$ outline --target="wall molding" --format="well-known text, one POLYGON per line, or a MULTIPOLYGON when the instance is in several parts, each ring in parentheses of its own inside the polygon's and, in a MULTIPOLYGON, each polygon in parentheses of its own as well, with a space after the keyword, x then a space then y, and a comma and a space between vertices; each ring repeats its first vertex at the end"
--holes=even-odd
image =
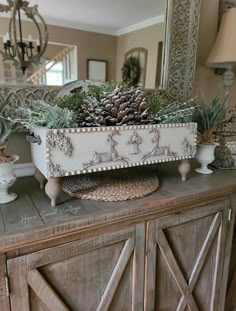
POLYGON ((71 21, 67 21, 58 19, 50 18, 44 17, 46 18, 44 18, 48 26, 49 25, 61 27, 70 28, 78 30, 92 32, 110 35, 116 35, 116 31, 113 29, 108 27, 104 27, 82 24, 76 23, 71 21))
MULTIPOLYGON (((81 24, 69 21, 64 20, 45 17, 44 18, 45 22, 49 25, 68 28, 84 31, 99 33, 109 35, 118 36, 134 31, 150 26, 156 24, 163 23, 165 18, 164 14, 153 18, 148 19, 138 23, 136 23, 127 27, 121 28, 117 30, 112 28, 81 24)), ((0 17, 7 18, 11 17, 6 14, 1 13, 0 17)), ((27 18, 22 18, 22 19, 27 21, 27 18)))
POLYGON ((52 25, 62 27, 71 28, 79 30, 93 32, 110 35, 118 36, 131 32, 150 26, 156 24, 163 23, 165 19, 165 15, 162 15, 149 19, 143 21, 118 30, 115 30, 111 28, 80 24, 68 21, 53 19, 45 17, 45 21, 46 21, 48 25, 52 25))
POLYGON ((150 19, 132 25, 121 29, 116 32, 116 36, 120 36, 134 31, 139 30, 143 28, 157 24, 164 23, 165 18, 164 15, 160 15, 150 19))
POLYGON ((32 163, 24 163, 20 164, 15 164, 14 167, 15 172, 17 177, 22 177, 33 176, 34 174, 34 172, 36 168, 34 164, 32 163))

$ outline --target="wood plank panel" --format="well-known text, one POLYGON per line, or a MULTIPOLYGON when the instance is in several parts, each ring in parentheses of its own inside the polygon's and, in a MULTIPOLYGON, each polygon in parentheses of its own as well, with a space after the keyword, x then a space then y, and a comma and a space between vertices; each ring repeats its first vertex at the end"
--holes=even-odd
POLYGON ((8 281, 6 277, 7 277, 6 264, 6 259, 4 254, 0 254, 0 310, 9 311, 10 311, 9 297, 9 293, 8 292, 9 288, 7 288, 7 283, 8 281))
MULTIPOLYGON (((42 303, 50 310, 92 310, 98 310, 102 311, 109 310, 112 304, 115 310, 120 310, 124 305, 127 310, 143 311, 144 256, 145 240, 145 227, 143 223, 139 225, 116 232, 109 233, 92 238, 69 243, 66 245, 51 248, 44 251, 37 252, 17 258, 8 260, 9 271, 13 286, 17 288, 18 281, 13 272, 18 269, 18 275, 26 279, 30 287, 36 295, 31 294, 33 301, 29 300, 29 290, 24 287, 24 293, 20 292, 20 295, 25 295, 29 301, 29 305, 33 305, 35 309, 44 310, 42 303), (120 287, 121 283, 123 288, 126 288, 127 301, 123 302, 122 295, 123 289, 120 287), (102 259, 109 260, 108 264, 104 268, 102 259), (76 291, 72 290, 75 286, 76 291)), ((18 297, 12 295, 13 307, 13 311, 19 311, 15 308, 18 297)))
MULTIPOLYGON (((227 269, 220 260, 229 249, 231 244, 226 244, 226 236, 230 241, 230 235, 226 235, 230 221, 226 220, 230 202, 228 198, 232 187, 216 203, 217 197, 213 196, 209 185, 204 191, 209 193, 197 201, 197 190, 192 188, 192 183, 188 183, 189 190, 187 194, 180 193, 173 196, 164 186, 159 194, 124 204, 108 204, 96 214, 95 205, 86 200, 85 206, 85 214, 81 217, 87 217, 87 223, 81 221, 77 213, 72 223, 73 211, 65 223, 61 217, 57 227, 48 225, 38 231, 38 239, 45 238, 50 231, 52 242, 47 241, 47 248, 9 261, 9 271, 12 288, 13 311, 17 311, 18 304, 25 311, 30 310, 29 291, 24 281, 20 281, 21 290, 17 294, 18 278, 28 279, 34 289, 51 287, 54 291, 52 304, 58 303, 56 294, 69 310, 93 310, 114 310, 119 310, 119 304, 126 310, 139 311, 143 310, 143 292, 144 254, 146 258, 145 270, 147 274, 145 284, 145 311, 164 309, 163 301, 156 305, 160 291, 155 291, 155 287, 163 286, 164 298, 166 289, 168 301, 175 294, 173 306, 168 305, 168 311, 185 310, 202 310, 202 301, 203 291, 208 284, 209 290, 205 292, 210 296, 212 282, 216 298, 221 296, 222 284, 226 284, 225 276, 227 269), (28 271, 37 267, 42 277, 28 278, 28 271), (73 233, 74 242, 64 243, 68 229, 73 233), (53 246, 55 239, 60 233, 62 245, 53 246), (147 239, 145 242, 145 230, 143 221, 148 221, 147 230, 147 239), (66 295, 63 290, 68 283, 74 290, 67 290, 66 295), (223 212, 224 222, 218 230, 223 212), (122 297, 126 297, 127 302, 122 306, 122 297), (184 250, 184 245, 191 246, 188 251, 184 250), (216 267, 214 270, 216 250, 217 248, 216 267), (193 190, 195 194, 192 197, 188 196, 193 190), (77 296, 72 302, 71 295, 77 296), (81 298, 83 302, 78 306, 78 302, 81 298), (127 229, 120 230, 127 226, 133 226, 127 229), (77 235, 81 240, 75 241, 77 235), (89 228, 89 239, 86 229, 89 228), (207 269, 203 269, 207 261, 207 269), (196 204, 201 206, 193 209, 196 204), (193 291, 198 285, 198 291, 193 291), (217 233, 220 238, 216 240, 217 233), (160 275, 164 280, 159 280, 160 275), (19 299, 22 294, 23 300, 19 299), (96 226, 105 224, 106 226, 96 226), (82 234, 78 235, 81 230, 82 234)), ((46 290, 40 297, 46 304, 49 304, 46 290)), ((35 233, 31 227, 25 230, 28 235, 35 233)), ((212 300, 214 307, 218 307, 217 301, 213 296, 212 300)), ((207 176, 204 182, 212 179, 207 176)), ((73 199, 74 207, 78 201, 73 199)), ((98 204, 99 208, 103 206, 102 202, 98 204)), ((202 179, 197 176, 195 181, 202 179)), ((171 189, 175 188, 173 183, 171 189)), ((228 266, 227 261, 223 263, 228 266)), ((37 299, 35 305, 37 309, 37 299)))
POLYGON ((195 219, 202 218, 206 217, 212 214, 220 212, 223 209, 229 204, 229 199, 228 201, 224 200, 209 204, 204 204, 202 208, 200 207, 196 209, 184 211, 182 213, 180 212, 176 214, 172 215, 172 217, 164 217, 159 220, 158 221, 158 228, 161 229, 167 228, 171 226, 177 226, 186 222, 190 222, 195 219))
POLYGON ((115 267, 124 245, 124 241, 117 243, 83 253, 77 256, 69 257, 60 261, 56 261, 39 268, 40 272, 56 291, 71 310, 78 310, 83 311, 92 310, 90 311, 96 310, 101 298, 102 294, 104 291, 115 267))
POLYGON ((0 204, 0 235, 4 233, 5 232, 5 228, 3 218, 2 212, 1 207, 2 209, 2 204, 0 204))
POLYGON ((127 310, 134 310, 132 303, 132 286, 133 278, 134 278, 132 270, 133 270, 133 257, 132 255, 127 265, 120 281, 118 287, 112 300, 112 302, 109 308, 109 311, 114 311, 127 310))
POLYGON ((37 257, 34 253, 26 256, 27 268, 30 269, 49 264, 53 262, 62 260, 66 258, 72 257, 80 254, 112 244, 129 239, 129 238, 134 236, 135 231, 134 227, 132 227, 121 231, 113 232, 109 233, 111 234, 106 234, 85 239, 69 243, 59 246, 55 247, 52 249, 48 249, 37 252, 37 257))
POLYGON ((143 310, 144 304, 144 284, 145 262, 145 226, 142 222, 142 224, 136 225, 135 244, 134 254, 133 265, 133 278, 132 299, 132 306, 133 310, 139 311, 143 310))
POLYGON ((97 311, 107 311, 111 303, 118 285, 126 267, 132 253, 134 249, 134 239, 130 239, 126 241, 126 242, 119 258, 116 266, 114 269, 110 279, 101 299, 101 300, 97 308, 97 311))
POLYGON ((162 230, 158 230, 157 241, 163 256, 164 257, 169 268, 181 292, 184 297, 186 303, 191 311, 197 311, 199 310, 193 297, 189 289, 185 279, 177 263, 174 255, 163 232, 162 230))
POLYGON ((35 269, 28 271, 27 279, 28 283, 37 295, 42 301, 49 309, 49 310, 66 311, 70 311, 64 303, 60 298, 53 290, 41 275, 36 269, 35 269))
MULTIPOLYGON (((54 224, 64 220, 64 221, 73 217, 78 217, 82 218, 86 215, 91 214, 95 215, 103 212, 102 208, 96 206, 96 202, 90 201, 81 200, 73 198, 65 193, 61 193, 57 201, 58 201, 57 206, 53 208, 51 206, 50 201, 46 195, 44 190, 40 190, 38 185, 34 181, 31 185, 30 197, 36 208, 38 213, 46 225, 47 224, 54 224)), ((29 184, 29 179, 26 183, 29 184)))
POLYGON ((145 285, 144 306, 144 310, 146 311, 155 309, 155 294, 156 272, 156 239, 156 229, 155 225, 156 221, 152 221, 147 223, 147 229, 146 227, 147 236, 147 240, 145 256, 145 285))
POLYGON ((231 246, 231 239, 227 240, 228 224, 233 222, 228 220, 230 200, 223 200, 225 201, 210 204, 187 211, 158 219, 158 220, 148 223, 147 232, 146 265, 145 295, 144 306, 144 311, 157 310, 179 311, 194 310, 201 310, 210 311, 223 310, 219 303, 222 298, 222 285, 226 280, 224 271, 227 271, 229 264, 225 268, 224 263, 224 254, 226 251, 228 242, 231 246), (148 294, 153 291, 150 300, 148 294), (176 284, 178 287, 176 291, 176 284))
MULTIPOLYGON (((194 266, 190 277, 188 283, 190 293, 192 293, 197 281, 207 256, 209 255, 209 251, 215 238, 215 236, 219 228, 220 224, 222 220, 222 216, 219 212, 215 217, 211 225, 198 256, 194 266)), ((186 307, 186 302, 184 296, 182 296, 176 311, 184 311, 186 307)))
POLYGON ((235 309, 236 307, 236 297, 235 293, 236 285, 236 272, 235 270, 235 274, 234 274, 232 282, 230 284, 229 290, 227 294, 226 301, 225 311, 231 311, 235 309))
POLYGON ((227 207, 229 207, 229 204, 227 204, 225 209, 223 212, 223 216, 218 235, 217 242, 216 257, 216 261, 214 273, 213 286, 213 291, 210 311, 215 311, 218 307, 219 309, 220 295, 220 291, 223 274, 224 257, 226 246, 226 242, 228 222, 228 216, 229 210, 227 207))
POLYGON ((27 276, 28 272, 26 269, 25 255, 16 259, 18 260, 8 260, 7 263, 7 267, 9 276, 10 284, 10 290, 11 310, 14 311, 22 310, 27 311, 31 311, 30 309, 29 294, 29 289, 27 280, 27 276))
POLYGON ((227 237, 227 241, 224 258, 224 263, 223 280, 221 284, 221 289, 222 295, 220 296, 219 309, 220 310, 224 308, 225 305, 225 311, 230 311, 233 307, 236 308, 236 297, 235 293, 236 285, 236 270, 232 281, 231 282, 229 288, 229 290, 226 297, 227 285, 229 270, 230 262, 233 258, 231 260, 231 253, 232 243, 235 225, 236 207, 236 193, 231 196, 231 206, 230 212, 228 215, 229 228, 227 237))
MULTIPOLYGON (((16 202, 17 206, 12 213, 4 207, 4 211, 10 215, 6 218, 9 234, 3 235, 0 241, 0 251, 7 249, 12 249, 17 246, 24 246, 30 243, 35 243, 45 239, 49 240, 55 238, 55 234, 59 237, 72 234, 76 231, 103 225, 112 224, 125 220, 130 223, 131 218, 135 219, 136 223, 141 222, 144 216, 147 220, 151 220, 152 215, 162 216, 192 208, 195 205, 215 201, 226 197, 236 190, 235 177, 235 172, 229 171, 225 172, 217 171, 211 176, 202 176, 192 173, 190 178, 185 183, 181 183, 177 175, 177 169, 176 164, 168 163, 170 164, 160 165, 157 171, 156 166, 152 166, 151 170, 155 171, 159 175, 162 182, 161 187, 156 193, 146 198, 138 200, 132 200, 123 204, 98 202, 95 204, 88 202, 82 205, 82 209, 79 216, 73 212, 69 211, 68 215, 60 216, 59 204, 57 216, 54 209, 43 210, 41 217, 46 224, 38 223, 36 213, 30 213, 31 209, 29 207, 29 214, 27 220, 31 223, 27 226, 17 226, 17 221, 25 222, 21 218, 27 204, 31 205, 32 202, 27 201, 22 204, 20 198, 16 202)), ((20 197, 25 196, 29 188, 23 187, 21 178, 16 183, 14 190, 20 194, 20 197), (20 192, 16 191, 19 187, 20 192)), ((23 178, 29 180, 28 184, 36 185, 36 181, 32 178, 23 178)), ((81 200, 71 199, 74 202, 72 206, 74 208, 81 200)), ((37 195, 35 199, 31 198, 34 205, 36 205, 37 195)), ((69 205, 71 201, 66 201, 69 205)), ((43 199, 40 204, 43 205, 43 199)))
POLYGON ((5 204, 1 204, 1 211, 6 232, 14 232, 20 230, 34 227, 39 225, 43 225, 44 223, 34 206, 30 197, 27 193, 21 193, 18 198, 18 199, 12 202, 5 204))

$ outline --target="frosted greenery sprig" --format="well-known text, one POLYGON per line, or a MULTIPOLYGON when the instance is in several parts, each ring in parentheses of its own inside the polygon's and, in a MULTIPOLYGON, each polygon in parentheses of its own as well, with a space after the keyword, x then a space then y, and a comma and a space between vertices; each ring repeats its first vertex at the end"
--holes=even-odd
POLYGON ((76 123, 74 119, 74 113, 70 110, 64 107, 64 109, 41 100, 35 101, 28 100, 16 109, 17 117, 13 119, 11 117, 7 117, 7 121, 8 120, 14 123, 19 123, 25 127, 25 128, 30 129, 39 126, 44 126, 48 128, 56 128, 54 129, 63 128, 71 128, 76 127, 76 123))
POLYGON ((154 118, 158 123, 175 123, 190 122, 192 121, 192 117, 195 110, 198 105, 196 102, 195 98, 193 98, 185 102, 179 102, 175 101, 168 104, 155 113, 154 118))

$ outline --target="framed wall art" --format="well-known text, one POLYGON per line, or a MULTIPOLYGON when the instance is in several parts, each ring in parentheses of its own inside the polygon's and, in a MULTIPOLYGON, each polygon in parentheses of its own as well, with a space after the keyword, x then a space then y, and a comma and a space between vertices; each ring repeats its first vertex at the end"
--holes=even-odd
POLYGON ((107 66, 108 62, 105 60, 92 59, 88 59, 87 62, 87 79, 90 80, 95 80, 103 82, 106 82, 107 80, 107 66))

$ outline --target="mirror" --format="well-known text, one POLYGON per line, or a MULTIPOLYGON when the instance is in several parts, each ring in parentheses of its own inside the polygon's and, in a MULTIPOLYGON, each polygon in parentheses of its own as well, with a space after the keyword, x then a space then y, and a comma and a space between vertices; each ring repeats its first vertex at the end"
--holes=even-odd
MULTIPOLYGON (((43 7, 44 0, 34 0, 39 4, 42 16, 47 17, 50 6, 56 17, 59 12, 64 19, 60 21, 53 19, 53 23, 60 24, 61 27, 50 27, 49 31, 54 44, 65 40, 62 44, 71 45, 72 39, 77 48, 75 60, 76 64, 71 67, 78 71, 77 79, 87 79, 87 59, 92 59, 107 60, 108 64, 108 70, 107 74, 108 80, 119 80, 121 65, 124 61, 125 57, 122 52, 121 62, 118 61, 119 55, 117 51, 119 46, 117 37, 114 33, 114 28, 123 25, 123 29, 127 30, 127 24, 124 24, 125 19, 129 26, 138 15, 140 23, 143 17, 147 18, 146 11, 146 7, 153 12, 153 16, 157 16, 157 12, 164 12, 165 20, 165 25, 163 25, 162 40, 164 37, 163 48, 158 45, 158 51, 162 51, 163 56, 161 60, 159 57, 157 63, 154 58, 150 63, 151 56, 149 58, 149 68, 154 72, 158 72, 158 67, 162 64, 162 70, 149 80, 146 73, 146 81, 151 81, 152 85, 146 84, 144 86, 150 88, 157 87, 159 83, 161 88, 166 90, 166 93, 174 99, 187 100, 192 96, 193 87, 195 76, 196 56, 200 15, 201 0, 151 0, 147 1, 137 0, 122 0, 114 2, 111 7, 106 6, 103 12, 102 19, 98 20, 97 13, 100 4, 108 0, 102 0, 98 2, 94 0, 85 0, 93 9, 85 12, 87 14, 82 15, 83 10, 72 10, 77 21, 79 15, 81 19, 81 23, 87 21, 89 16, 91 20, 99 24, 96 28, 96 33, 91 31, 91 25, 86 25, 86 31, 75 29, 75 25, 70 15, 71 10, 68 10, 68 4, 64 1, 58 5, 58 1, 52 0, 43 7), (109 28, 110 34, 104 35, 104 21, 110 23, 114 23, 112 28, 109 28), (135 5, 130 6, 125 11, 122 4, 131 4, 135 1, 135 5), (155 9, 157 4, 161 4, 162 8, 167 7, 162 11, 155 9), (141 14, 137 15, 136 6, 141 5, 141 14), (66 18, 70 20, 70 25, 74 28, 68 28, 68 22, 66 22, 66 18), (161 75, 161 84, 157 81, 161 75), (110 15, 113 10, 117 14, 110 15), (96 50, 96 57, 93 56, 96 50), (60 7, 63 2, 64 7, 60 7), (155 5, 150 7, 148 4, 155 5), (130 18, 127 19, 127 13, 130 18)), ((30 84, 21 86, 13 83, 12 85, 4 84, 0 87, 0 95, 6 103, 4 105, 13 105, 9 100, 12 91, 15 95, 17 90, 21 89, 22 100, 32 94, 44 99, 51 98, 56 94, 58 87, 47 87, 30 84)), ((7 19, 0 16, 0 31, 7 32, 7 19)), ((83 8, 84 0, 71 0, 74 4, 78 4, 83 8)), ((136 37, 136 47, 140 48, 143 43, 139 37, 136 37)), ((159 40, 156 33, 153 41, 156 47, 159 40)), ((79 25, 80 29, 85 28, 85 25, 79 25)), ((124 40, 124 44, 127 44, 128 40, 124 40)), ((143 41, 147 38, 143 36, 143 41)), ((49 24, 50 19, 46 22, 49 24)))
MULTIPOLYGON (((110 8, 105 7, 103 15, 102 21, 114 22, 115 26, 120 25, 127 30, 128 26, 134 24, 133 18, 137 17, 136 5, 142 3, 144 7, 141 11, 138 22, 148 18, 145 14, 145 7, 152 11, 154 16, 158 16, 158 9, 147 5, 151 3, 155 6, 161 3, 163 12, 166 17, 160 38, 154 30, 154 38, 152 42, 155 46, 155 50, 159 55, 154 53, 152 58, 149 52, 147 64, 147 70, 151 69, 152 77, 146 73, 146 87, 157 87, 159 84, 163 90, 155 90, 158 94, 162 95, 163 93, 169 97, 183 101, 189 99, 192 95, 193 86, 195 77, 196 54, 197 50, 199 21, 200 19, 200 8, 201 0, 121 0, 114 2, 116 6, 111 9, 117 14, 110 15, 110 8), (125 11, 121 4, 131 3, 135 1, 135 5, 129 7, 125 11), (128 25, 124 23, 126 14, 129 14, 128 25), (163 47, 158 45, 163 39, 163 47), (157 82, 161 75, 161 81, 157 82), (159 70, 162 64, 162 71, 159 70), (159 57, 161 52, 163 56, 159 57), (118 14, 122 10, 122 14, 118 14)), ((75 59, 76 64, 72 67, 78 71, 78 79, 87 79, 87 59, 92 59, 107 60, 108 64, 107 73, 108 80, 118 80, 120 77, 120 70, 125 58, 125 53, 129 52, 138 54, 139 51, 131 49, 142 48, 144 41, 148 39, 145 35, 141 38, 136 35, 133 46, 129 45, 128 38, 132 32, 117 36, 109 34, 103 34, 91 32, 91 25, 88 27, 86 32, 70 28, 67 31, 63 26, 68 26, 65 20, 60 22, 62 27, 49 27, 50 36, 53 40, 52 44, 59 43, 63 40, 61 44, 69 47, 76 46, 75 52, 77 56, 75 59), (118 47, 122 47, 122 52, 120 58, 117 52, 118 47), (98 53, 94 56, 94 50, 98 53)), ((36 85, 9 84, 9 82, 0 85, 0 94, 1 110, 6 109, 14 110, 16 106, 23 102, 26 98, 41 99, 52 101, 61 89, 61 87, 40 86, 36 85)), ((51 0, 47 2, 40 0, 35 0, 39 5, 40 13, 46 18, 49 7, 52 6, 55 15, 62 10, 61 14, 66 18, 66 14, 70 14, 71 10, 67 10, 68 2, 64 1, 51 0), (66 7, 61 7, 62 2, 66 7), (46 3, 46 8, 42 3, 46 3)), ((30 162, 30 153, 28 144, 24 143, 24 136, 21 140, 18 135, 12 142, 12 150, 9 146, 10 151, 17 150, 22 162, 30 162), (26 158, 24 150, 28 150, 28 157, 26 158), (19 150, 22 150, 22 154, 19 154, 19 150)), ((80 16, 81 20, 86 23, 88 15, 94 21, 99 22, 96 16, 97 11, 95 8, 82 15, 83 10, 73 10, 75 16, 80 16)), ((99 1, 91 0, 70 0, 71 2, 80 4, 80 8, 85 3, 90 3, 90 7, 97 3, 101 4, 104 0, 99 1)), ((7 32, 7 25, 6 20, 0 16, 0 31, 7 32)), ((100 19, 100 26, 95 28, 97 32, 100 29, 104 31, 103 24, 100 19)), ((138 29, 132 33, 138 33, 138 29)), ((1 4, 4 0, 0 0, 1 4)), ((145 55, 143 59, 145 62, 145 55)))
MULTIPOLYGON (((90 0, 71 1, 70 5, 65 1, 59 1, 53 0, 49 3, 42 0, 30 0, 31 5, 37 3, 39 6, 38 10, 45 20, 48 26, 49 36, 49 43, 40 66, 33 66, 29 68, 25 77, 21 74, 21 70, 14 67, 11 62, 3 62, 0 54, 0 82, 8 84, 61 85, 77 79, 81 80, 89 78, 88 60, 106 61, 106 77, 108 81, 121 81, 122 77, 121 70, 125 61, 131 56, 138 58, 141 71, 139 82, 141 86, 148 88, 155 88, 160 87, 164 36, 165 27, 164 23, 166 12, 166 0, 125 0, 109 3, 105 0, 100 1, 90 0)), ((2 13, 0 17, 0 47, 3 47, 3 36, 8 30, 9 19, 2 13)), ((27 41, 29 34, 36 43, 36 33, 32 23, 23 21, 23 34, 27 41)), ((100 76, 95 71, 94 76, 100 76)), ((0 1, 4 5, 4 0, 0 1)))

